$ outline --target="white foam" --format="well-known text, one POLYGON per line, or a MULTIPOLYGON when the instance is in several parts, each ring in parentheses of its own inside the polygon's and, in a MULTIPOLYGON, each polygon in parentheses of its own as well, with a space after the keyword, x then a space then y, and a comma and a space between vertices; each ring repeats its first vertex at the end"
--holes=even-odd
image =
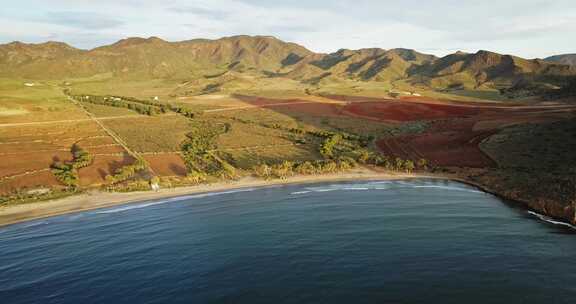
POLYGON ((35 221, 37 222, 32 222, 24 224, 20 224, 22 225, 20 227, 24 228, 28 228, 37 226, 47 224, 47 221, 35 221))
POLYGON ((302 191, 292 192, 291 195, 298 195, 305 194, 313 192, 314 191, 310 191, 308 190, 306 191, 302 191))
POLYGON ((146 208, 147 207, 166 203, 169 201, 159 201, 157 202, 149 203, 134 205, 121 207, 108 210, 100 211, 99 211, 95 213, 101 214, 105 214, 121 212, 136 209, 146 208))
POLYGON ((305 188, 306 190, 294 192, 291 193, 291 195, 299 195, 311 193, 319 193, 337 191, 356 191, 379 190, 385 190, 389 187, 384 187, 380 184, 374 183, 363 183, 361 184, 336 184, 330 185, 323 187, 309 187, 305 188))
POLYGON ((412 187, 417 188, 435 188, 448 190, 459 191, 474 193, 485 193, 481 191, 464 188, 459 187, 455 187, 436 185, 417 185, 412 187))
POLYGON ((541 220, 543 221, 557 225, 559 225, 569 227, 573 229, 576 229, 576 226, 573 225, 565 222, 557 221, 549 217, 532 211, 528 211, 528 213, 535 216, 541 220))
POLYGON ((173 202, 181 201, 198 198, 202 198, 220 195, 237 193, 254 191, 256 188, 246 188, 244 189, 240 189, 225 191, 204 193, 192 195, 182 196, 167 199, 163 200, 146 203, 134 205, 130 205, 116 208, 108 210, 99 211, 95 213, 102 214, 107 214, 121 212, 135 209, 139 209, 157 205, 173 202))
POLYGON ((431 183, 429 184, 417 184, 401 181, 379 181, 375 182, 371 182, 355 184, 336 184, 319 187, 308 187, 302 191, 292 192, 291 195, 299 195, 311 193, 319 193, 337 191, 357 191, 380 190, 398 189, 407 188, 432 188, 443 189, 453 191, 459 191, 473 193, 484 193, 484 192, 463 187, 439 185, 431 183))

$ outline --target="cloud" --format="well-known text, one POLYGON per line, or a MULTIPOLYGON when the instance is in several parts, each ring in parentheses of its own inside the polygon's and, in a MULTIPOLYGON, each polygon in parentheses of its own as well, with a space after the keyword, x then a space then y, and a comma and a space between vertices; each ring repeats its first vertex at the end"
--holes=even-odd
POLYGON ((447 54, 455 47, 472 52, 482 48, 524 56, 544 56, 552 53, 573 52, 576 47, 576 40, 568 39, 576 30, 576 0, 506 0, 463 1, 451 0, 423 1, 389 0, 295 0, 291 1, 269 0, 103 0, 19 0, 0 11, 0 40, 22 37, 40 41, 54 33, 58 39, 88 47, 93 47, 114 39, 131 36, 158 36, 168 40, 186 40, 196 38, 216 38, 238 34, 259 35, 271 35, 301 44, 315 51, 331 52, 341 48, 354 48, 377 47, 387 48, 402 47, 428 50, 437 55, 447 54))
POLYGON ((115 28, 125 24, 120 20, 116 19, 109 16, 92 12, 76 11, 60 11, 56 12, 49 12, 46 14, 45 21, 49 23, 87 30, 95 30, 115 28))
POLYGON ((230 13, 223 10, 214 9, 201 7, 191 6, 185 6, 181 7, 170 7, 166 9, 171 12, 183 14, 190 14, 194 15, 207 17, 219 19, 227 18, 230 13))
POLYGON ((317 32, 322 30, 318 28, 313 26, 307 25, 272 25, 267 27, 267 30, 273 33, 289 33, 293 34, 304 33, 317 32))

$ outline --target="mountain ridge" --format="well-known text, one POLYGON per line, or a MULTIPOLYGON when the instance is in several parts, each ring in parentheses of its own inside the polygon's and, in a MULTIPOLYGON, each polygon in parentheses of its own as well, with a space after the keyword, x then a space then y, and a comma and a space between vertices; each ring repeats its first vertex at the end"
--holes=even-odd
POLYGON ((369 48, 355 50, 343 49, 327 54, 314 52, 296 43, 286 42, 271 36, 258 36, 238 35, 216 39, 196 39, 170 42, 157 37, 129 37, 110 44, 87 50, 78 49, 64 43, 52 41, 35 44, 16 42, 0 45, 0 76, 39 79, 61 79, 92 76, 104 73, 111 73, 115 76, 139 79, 184 79, 210 77, 231 71, 271 77, 284 77, 312 85, 321 85, 332 80, 345 79, 364 81, 391 82, 403 79, 414 85, 424 85, 439 89, 460 88, 475 89, 485 87, 497 88, 510 87, 520 82, 532 81, 541 82, 554 82, 558 78, 576 75, 576 66, 566 65, 561 60, 545 59, 529 59, 482 50, 475 53, 458 52, 441 57, 422 53, 412 49, 398 48, 393 49, 369 48))
POLYGON ((576 53, 572 54, 564 54, 552 56, 548 57, 544 59, 545 61, 558 63, 570 65, 576 65, 576 53))

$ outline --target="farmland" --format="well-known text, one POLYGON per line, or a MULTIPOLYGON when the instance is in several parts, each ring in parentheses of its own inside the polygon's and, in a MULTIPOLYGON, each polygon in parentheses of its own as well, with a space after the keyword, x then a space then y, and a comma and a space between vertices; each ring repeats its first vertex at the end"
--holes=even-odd
POLYGON ((532 178, 516 171, 549 170, 553 167, 562 177, 570 170, 558 171, 559 165, 576 162, 568 151, 573 150, 573 140, 553 140, 553 138, 570 138, 573 131, 566 122, 574 118, 574 106, 559 103, 507 102, 484 101, 473 98, 467 101, 426 97, 394 97, 378 95, 376 91, 343 95, 347 91, 322 89, 321 95, 300 91, 292 87, 283 94, 279 91, 240 90, 234 93, 223 92, 190 96, 172 96, 174 83, 159 82, 143 83, 130 87, 132 82, 113 86, 114 91, 109 91, 108 80, 83 81, 60 87, 56 84, 47 84, 43 87, 21 88, 14 82, 6 82, 2 98, 11 102, 3 104, 0 127, 0 153, 5 161, 0 164, 0 192, 8 195, 17 191, 36 191, 40 189, 68 189, 73 184, 79 191, 96 188, 127 191, 146 188, 149 180, 156 177, 163 186, 183 185, 255 174, 280 177, 298 172, 330 172, 358 164, 381 167, 387 170, 432 170, 441 174, 449 173, 488 186, 508 184, 510 189, 532 186, 532 178), (55 174, 55 164, 72 165, 71 147, 76 144, 89 153, 92 159, 88 165, 61 176, 55 174), (535 145, 530 136, 543 139, 535 145), (77 95, 66 96, 64 89, 77 95), (538 152, 537 162, 534 157, 534 150, 538 152))

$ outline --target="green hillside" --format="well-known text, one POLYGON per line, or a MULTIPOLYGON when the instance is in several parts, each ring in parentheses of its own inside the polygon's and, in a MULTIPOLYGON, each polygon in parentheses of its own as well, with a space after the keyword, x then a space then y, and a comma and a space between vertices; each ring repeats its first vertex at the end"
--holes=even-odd
POLYGON ((39 44, 28 44, 17 42, 0 45, 0 77, 43 80, 112 79, 120 78, 124 81, 141 81, 161 80, 169 82, 174 89, 173 95, 183 96, 251 89, 261 89, 264 84, 269 85, 273 82, 287 82, 298 90, 309 88, 318 90, 336 85, 349 91, 360 88, 379 86, 378 90, 409 90, 417 88, 421 91, 439 92, 456 91, 457 95, 465 95, 466 90, 493 92, 522 85, 531 87, 560 88, 568 76, 576 75, 576 67, 559 63, 541 60, 529 60, 509 55, 503 55, 487 51, 479 51, 473 54, 459 52, 440 58, 408 49, 396 49, 386 50, 377 48, 354 50, 343 49, 329 54, 314 53, 302 46, 267 36, 234 36, 215 40, 199 39, 176 42, 168 42, 156 37, 123 39, 113 44, 89 50, 80 50, 60 42, 50 42, 39 44))

